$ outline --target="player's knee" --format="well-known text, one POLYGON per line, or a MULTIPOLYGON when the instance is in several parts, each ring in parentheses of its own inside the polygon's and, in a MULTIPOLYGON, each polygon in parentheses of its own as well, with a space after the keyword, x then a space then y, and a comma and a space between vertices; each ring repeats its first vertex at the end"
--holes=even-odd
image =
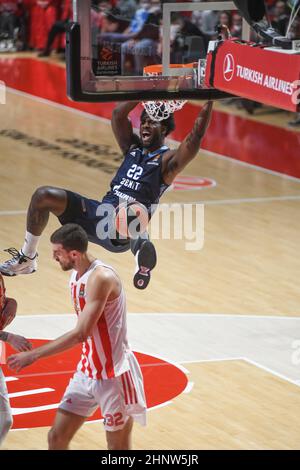
POLYGON ((51 187, 46 186, 42 186, 42 187, 37 188, 33 195, 32 196, 31 202, 35 207, 40 208, 45 206, 49 203, 49 199, 51 199, 51 187))
POLYGON ((35 208, 40 209, 46 208, 51 209, 52 205, 56 205, 57 200, 59 197, 58 191, 57 189, 50 186, 44 186, 37 188, 32 197, 31 202, 31 203, 35 208))

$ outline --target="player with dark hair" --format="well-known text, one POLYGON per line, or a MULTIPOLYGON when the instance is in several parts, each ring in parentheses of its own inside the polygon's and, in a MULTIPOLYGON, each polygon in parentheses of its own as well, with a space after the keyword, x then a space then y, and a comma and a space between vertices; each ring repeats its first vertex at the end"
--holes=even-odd
POLYGON ((90 416, 100 407, 104 421, 108 450, 130 450, 133 419, 142 425, 146 425, 146 405, 142 374, 137 360, 128 343, 126 315, 127 314, 125 293, 120 278, 113 268, 96 259, 87 251, 88 243, 87 235, 81 227, 75 224, 67 224, 52 234, 51 239, 54 259, 60 264, 61 269, 65 271, 72 270, 70 281, 71 294, 77 316, 77 322, 74 328, 58 338, 30 351, 8 357, 8 367, 18 371, 38 360, 61 352, 71 348, 77 344, 82 343, 82 352, 76 371, 65 392, 58 409, 55 421, 48 435, 49 449, 54 450, 67 449, 72 438, 86 420, 90 416))
POLYGON ((50 240, 52 244, 61 244, 66 251, 70 251, 75 250, 81 253, 86 253, 88 246, 88 238, 86 232, 79 226, 75 224, 67 224, 62 227, 54 232, 51 236, 50 240))
POLYGON ((203 137, 209 124, 212 110, 212 102, 206 103, 196 119, 193 128, 176 150, 170 150, 164 143, 165 137, 175 128, 173 116, 161 122, 153 121, 144 110, 141 115, 140 136, 134 134, 132 124, 128 116, 131 110, 136 106, 138 102, 126 102, 118 105, 113 112, 112 127, 115 137, 124 156, 122 163, 111 183, 111 188, 101 202, 87 198, 79 194, 63 189, 52 187, 40 187, 33 194, 27 214, 27 228, 24 245, 20 251, 13 248, 6 250, 12 255, 11 259, 0 265, 0 272, 8 276, 33 273, 37 268, 37 245, 40 237, 48 222, 50 212, 59 218, 60 224, 74 223, 79 224, 87 233, 90 241, 116 253, 125 252, 130 248, 136 258, 137 266, 134 278, 134 286, 140 289, 146 288, 150 279, 150 273, 156 264, 156 254, 154 246, 149 239, 146 227, 162 195, 176 177, 197 154, 203 137), (119 228, 119 221, 125 216, 128 228, 125 235, 119 228), (136 230, 129 231, 132 224, 136 230), (145 212, 148 220, 145 224, 145 212))
MULTIPOLYGON (((16 315, 17 307, 17 303, 15 299, 6 297, 4 282, 2 277, 0 274, 0 365, 2 362, 2 356, 4 356, 4 343, 9 343, 12 347, 18 351, 25 351, 31 349, 31 345, 27 339, 18 335, 4 331, 3 330, 12 322, 16 315)), ((0 368, 0 447, 13 423, 12 413, 9 401, 8 393, 3 373, 1 367, 0 368)))

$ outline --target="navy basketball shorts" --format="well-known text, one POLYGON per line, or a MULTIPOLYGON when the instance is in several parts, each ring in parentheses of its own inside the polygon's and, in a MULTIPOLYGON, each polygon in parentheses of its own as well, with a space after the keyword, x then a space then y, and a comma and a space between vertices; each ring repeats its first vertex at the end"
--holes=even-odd
POLYGON ((114 226, 113 220, 114 216, 114 209, 111 205, 111 209, 108 213, 103 209, 108 205, 95 200, 87 198, 71 191, 66 190, 67 196, 67 206, 65 212, 60 216, 58 218, 61 224, 74 223, 80 225, 87 233, 89 241, 99 245, 109 251, 117 253, 124 252, 130 248, 130 244, 129 240, 120 240, 114 239, 112 242, 112 237, 108 226, 114 226))

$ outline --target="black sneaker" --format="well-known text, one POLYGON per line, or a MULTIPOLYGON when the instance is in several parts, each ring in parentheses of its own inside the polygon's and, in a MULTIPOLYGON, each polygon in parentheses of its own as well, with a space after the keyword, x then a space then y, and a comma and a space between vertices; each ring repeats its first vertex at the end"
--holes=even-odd
POLYGON ((137 268, 133 280, 134 285, 136 288, 141 290, 146 288, 148 286, 150 279, 150 273, 156 265, 157 261, 156 251, 154 245, 150 241, 146 240, 142 245, 139 251, 137 252, 136 256, 137 268))

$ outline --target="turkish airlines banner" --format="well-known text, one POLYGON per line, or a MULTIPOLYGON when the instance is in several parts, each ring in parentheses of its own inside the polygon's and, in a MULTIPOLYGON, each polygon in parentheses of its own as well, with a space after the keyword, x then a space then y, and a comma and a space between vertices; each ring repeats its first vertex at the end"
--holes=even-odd
POLYGON ((300 111, 300 54, 293 54, 285 51, 281 52, 255 47, 247 43, 241 43, 234 40, 227 40, 220 44, 216 51, 208 53, 205 80, 205 85, 246 98, 290 111, 300 111))

